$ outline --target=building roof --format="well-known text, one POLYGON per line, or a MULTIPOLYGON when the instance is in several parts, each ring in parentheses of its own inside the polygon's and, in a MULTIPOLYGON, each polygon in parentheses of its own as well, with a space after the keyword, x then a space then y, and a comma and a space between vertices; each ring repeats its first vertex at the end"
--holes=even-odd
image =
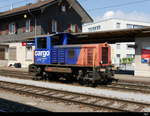
POLYGON ((117 22, 120 21, 126 21, 124 22, 131 24, 129 23, 133 24, 137 24, 137 22, 140 26, 142 23, 144 27, 145 24, 145 26, 150 25, 150 21, 144 21, 140 20, 136 19, 138 20, 132 19, 126 19, 113 17, 111 18, 109 18, 97 20, 91 23, 88 23, 83 25, 84 27, 94 25, 92 24, 97 24, 108 21, 112 21, 113 20, 117 22))
MULTIPOLYGON (((28 12, 30 10, 32 11, 37 10, 43 7, 44 9, 44 7, 48 7, 48 6, 59 2, 61 0, 43 0, 45 1, 40 1, 40 2, 33 4, 28 4, 28 5, 16 8, 13 9, 8 11, 2 12, 0 14, 0 19, 16 15, 21 14, 25 13, 23 12, 28 12)), ((94 22, 93 21, 93 20, 83 8, 76 0, 66 0, 70 5, 82 18, 82 23, 94 22)))
POLYGON ((22 11, 27 11, 28 9, 32 10, 43 6, 49 3, 51 3, 55 1, 56 0, 50 0, 46 1, 42 1, 34 4, 28 4, 28 5, 16 8, 13 9, 8 11, 2 12, 0 14, 0 18, 2 18, 9 17, 13 15, 13 16, 19 14, 24 12, 22 11))

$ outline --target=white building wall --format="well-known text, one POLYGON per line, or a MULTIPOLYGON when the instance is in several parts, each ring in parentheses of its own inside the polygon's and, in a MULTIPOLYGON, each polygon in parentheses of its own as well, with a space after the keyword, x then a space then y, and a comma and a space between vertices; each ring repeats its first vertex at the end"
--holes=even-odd
MULTIPOLYGON (((100 26, 102 27, 98 30, 93 30, 93 32, 96 31, 100 31, 113 30, 124 29, 128 28, 127 25, 127 24, 142 26, 150 26, 150 23, 137 21, 132 20, 128 20, 113 18, 109 18, 111 19, 107 19, 103 20, 88 24, 83 25, 83 32, 90 32, 89 29, 90 28, 98 26, 100 26)), ((111 44, 112 50, 111 49, 112 53, 111 55, 112 59, 112 63, 118 66, 119 66, 120 62, 121 57, 122 58, 126 58, 127 56, 127 54, 131 54, 133 55, 135 54, 135 50, 132 48, 127 48, 127 44, 133 44, 133 45, 136 43, 132 42, 129 42, 125 43, 121 43, 111 44), (117 44, 120 44, 120 49, 117 49, 117 44), (117 54, 120 54, 120 58, 117 57, 117 54)), ((136 28, 135 26, 134 28, 136 28)))
POLYGON ((17 63, 21 63, 22 67, 28 67, 28 65, 33 63, 33 59, 34 59, 33 56, 34 51, 35 47, 33 45, 32 48, 32 54, 30 54, 32 58, 32 59, 28 60, 30 59, 26 59, 26 50, 27 50, 25 46, 22 46, 22 43, 9 43, 9 48, 14 47, 16 47, 16 60, 10 60, 8 56, 8 66, 11 64, 17 63))
POLYGON ((136 44, 138 45, 136 49, 135 58, 135 76, 139 76, 150 77, 150 64, 148 63, 142 63, 141 60, 141 52, 142 48, 149 47, 150 47, 150 38, 149 37, 147 38, 136 38, 136 44))

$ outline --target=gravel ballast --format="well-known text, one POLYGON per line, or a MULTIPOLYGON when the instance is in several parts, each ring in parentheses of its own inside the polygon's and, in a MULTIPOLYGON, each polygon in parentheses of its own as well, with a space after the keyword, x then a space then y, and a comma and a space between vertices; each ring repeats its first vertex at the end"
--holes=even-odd
POLYGON ((39 87, 50 88, 60 90, 69 91, 74 92, 87 94, 91 95, 102 96, 106 97, 117 98, 127 100, 136 101, 146 103, 150 103, 150 95, 148 94, 138 93, 123 91, 119 91, 104 89, 100 88, 102 89, 96 88, 87 87, 81 86, 83 87, 69 85, 65 84, 61 84, 46 82, 34 81, 32 80, 18 79, 7 77, 0 76, 0 81, 13 82, 22 84, 38 86, 39 87))

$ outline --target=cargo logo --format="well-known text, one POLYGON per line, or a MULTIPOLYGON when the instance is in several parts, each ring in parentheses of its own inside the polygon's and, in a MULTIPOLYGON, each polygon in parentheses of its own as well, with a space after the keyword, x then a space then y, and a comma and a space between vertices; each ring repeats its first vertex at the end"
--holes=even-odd
POLYGON ((50 51, 35 51, 35 56, 41 56, 46 57, 50 55, 50 51))

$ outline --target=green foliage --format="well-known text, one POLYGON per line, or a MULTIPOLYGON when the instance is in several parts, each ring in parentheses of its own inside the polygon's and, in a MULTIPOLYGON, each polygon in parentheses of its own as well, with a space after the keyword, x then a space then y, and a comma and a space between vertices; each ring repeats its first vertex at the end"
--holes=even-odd
POLYGON ((121 64, 131 64, 134 60, 134 58, 123 58, 120 60, 121 64))

